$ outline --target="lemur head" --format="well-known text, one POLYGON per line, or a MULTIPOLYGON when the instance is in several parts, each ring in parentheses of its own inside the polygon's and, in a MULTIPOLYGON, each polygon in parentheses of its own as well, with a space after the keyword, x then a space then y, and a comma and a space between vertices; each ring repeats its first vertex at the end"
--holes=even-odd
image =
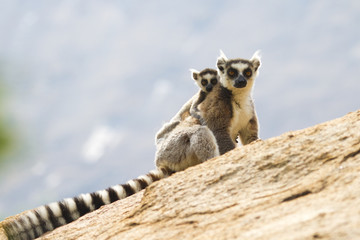
POLYGON ((249 60, 237 58, 238 59, 228 59, 220 49, 220 56, 217 60, 217 66, 221 84, 225 87, 229 89, 239 89, 248 87, 249 89, 253 85, 253 81, 258 74, 258 70, 261 65, 260 54, 259 56, 259 51, 256 51, 251 59, 249 60))
POLYGON ((192 73, 192 77, 195 81, 202 91, 207 92, 211 92, 215 85, 219 84, 218 83, 219 78, 216 70, 214 69, 206 68, 200 72, 194 69, 190 69, 191 73, 192 73))

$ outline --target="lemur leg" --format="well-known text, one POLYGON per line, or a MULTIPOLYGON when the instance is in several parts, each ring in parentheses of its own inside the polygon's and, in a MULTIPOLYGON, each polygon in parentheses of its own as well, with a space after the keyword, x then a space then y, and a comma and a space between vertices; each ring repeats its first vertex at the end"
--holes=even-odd
POLYGON ((197 107, 198 106, 193 106, 195 107, 191 107, 190 110, 190 115, 198 120, 199 120, 200 124, 202 125, 206 125, 206 123, 202 117, 200 111, 197 107))
POLYGON ((222 130, 224 131, 214 131, 214 133, 218 146, 220 154, 221 155, 235 148, 235 144, 233 140, 231 138, 229 134, 226 130, 222 130))
POLYGON ((173 132, 168 136, 164 139, 162 143, 157 145, 157 151, 155 155, 155 163, 158 168, 166 168, 176 172, 176 171, 180 171, 186 168, 186 161, 189 150, 189 142, 190 142, 188 134, 185 130, 181 132, 173 132))
POLYGON ((190 149, 196 156, 200 162, 203 162, 214 157, 219 156, 219 150, 216 139, 213 133, 205 126, 199 126, 198 130, 190 137, 190 149))
POLYGON ((250 120, 245 128, 239 131, 239 135, 242 143, 244 145, 248 144, 258 139, 259 139, 258 134, 259 129, 257 117, 255 116, 251 119, 250 120))

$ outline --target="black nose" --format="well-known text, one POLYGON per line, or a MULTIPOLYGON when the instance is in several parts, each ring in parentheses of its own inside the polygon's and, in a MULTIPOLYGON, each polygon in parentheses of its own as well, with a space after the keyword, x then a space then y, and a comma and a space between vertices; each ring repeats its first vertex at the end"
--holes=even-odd
POLYGON ((233 86, 237 88, 244 88, 247 84, 247 80, 241 75, 234 81, 234 85, 233 86))
POLYGON ((207 92, 211 92, 213 88, 213 86, 212 85, 208 85, 207 87, 206 85, 206 90, 207 92))

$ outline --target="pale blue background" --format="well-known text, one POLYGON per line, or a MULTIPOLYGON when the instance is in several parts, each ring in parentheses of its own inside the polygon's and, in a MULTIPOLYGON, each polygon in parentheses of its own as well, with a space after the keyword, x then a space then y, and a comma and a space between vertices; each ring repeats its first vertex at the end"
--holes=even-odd
POLYGON ((155 151, 154 136, 163 123, 171 118, 177 111, 197 90, 190 76, 189 68, 201 69, 214 66, 221 48, 229 58, 250 58, 257 48, 262 50, 263 64, 253 92, 261 127, 260 136, 265 139, 279 135, 287 131, 300 129, 341 116, 360 107, 360 72, 360 4, 359 0, 347 1, 268 1, 264 0, 254 1, 79 1, 72 0, 55 1, 42 1, 0 0, 0 63, 2 78, 8 88, 4 112, 22 138, 17 150, 18 156, 10 159, 10 163, 0 166, 0 220, 10 215, 53 201, 104 188, 138 176, 154 168, 153 160, 155 151))

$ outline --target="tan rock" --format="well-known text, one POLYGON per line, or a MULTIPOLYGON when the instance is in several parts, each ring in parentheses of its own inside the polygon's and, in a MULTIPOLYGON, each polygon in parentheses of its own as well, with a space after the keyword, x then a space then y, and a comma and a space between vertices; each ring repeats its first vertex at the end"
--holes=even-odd
POLYGON ((40 239, 278 239, 360 239, 360 110, 337 119, 302 130, 286 133, 278 137, 256 142, 236 149, 224 155, 183 171, 149 186, 146 190, 126 199, 113 203, 85 216, 74 222, 50 232, 40 239))

